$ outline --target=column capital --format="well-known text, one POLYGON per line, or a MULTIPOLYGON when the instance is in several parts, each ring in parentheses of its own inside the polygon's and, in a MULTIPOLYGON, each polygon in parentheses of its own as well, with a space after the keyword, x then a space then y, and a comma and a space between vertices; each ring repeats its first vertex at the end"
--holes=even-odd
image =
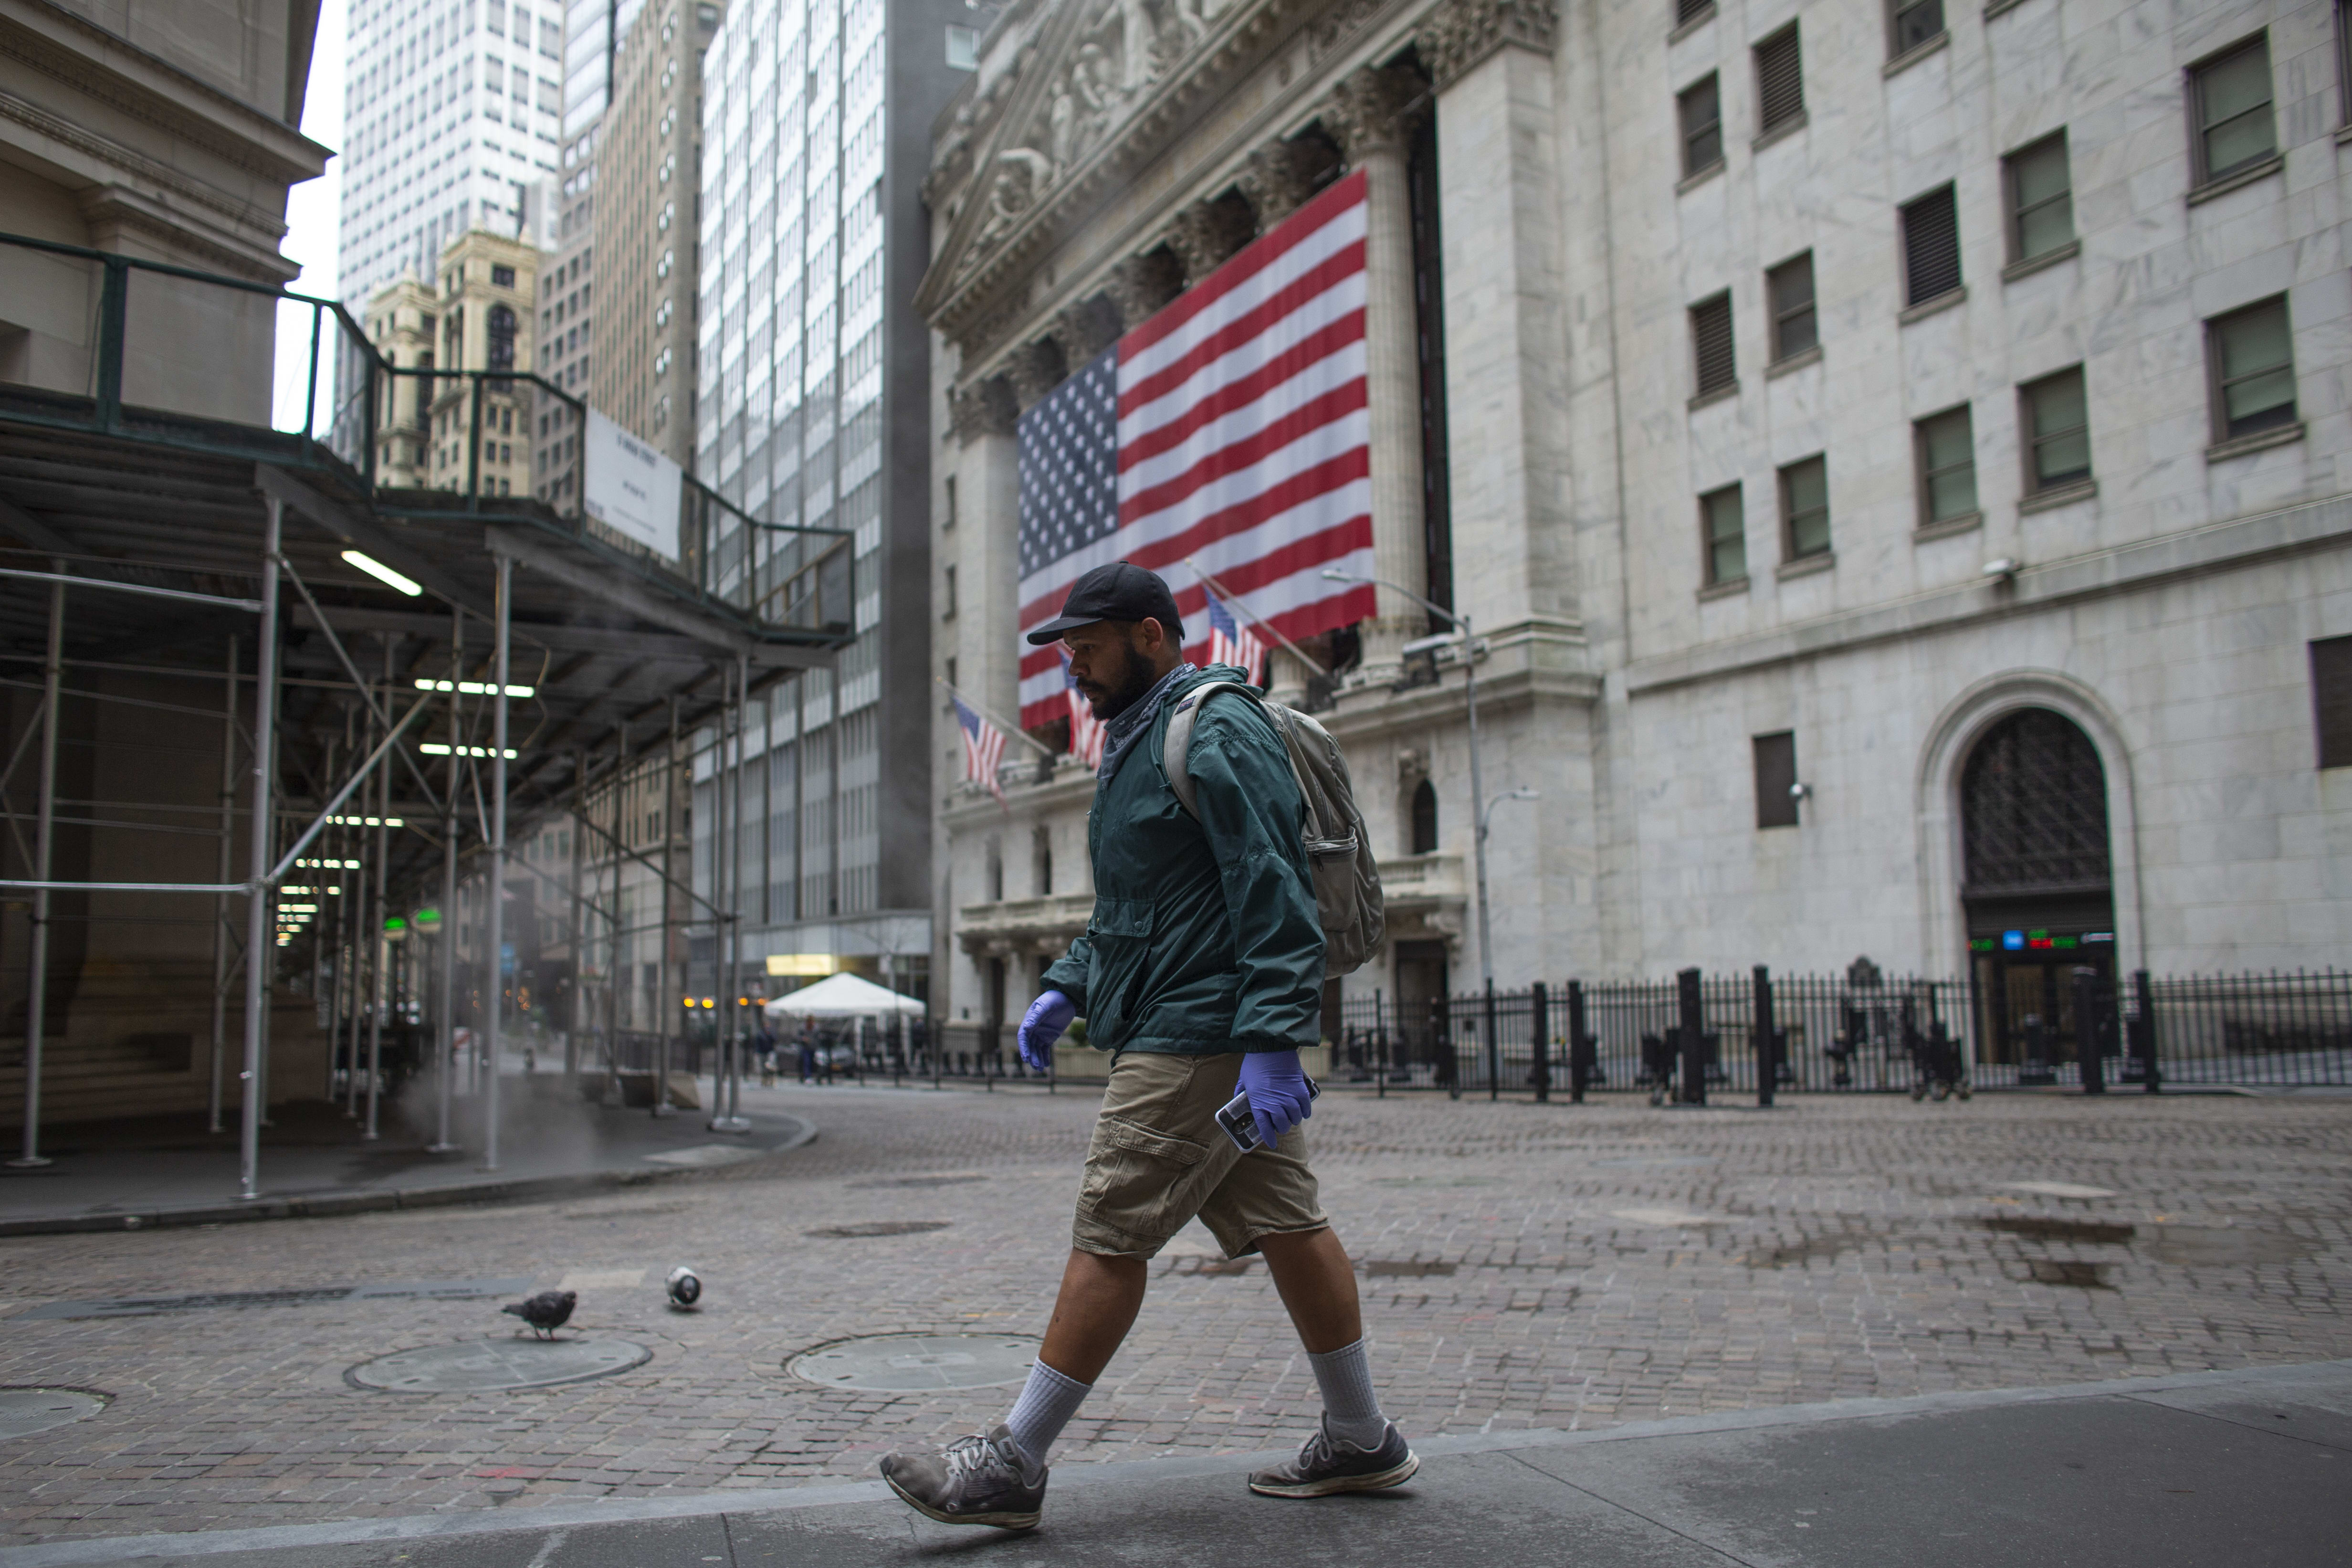
POLYGON ((1341 149, 1350 166, 1360 164, 1369 153, 1401 151, 1427 106, 1423 97, 1428 86, 1418 74, 1406 68, 1364 66, 1338 81, 1318 117, 1324 128, 1341 149))
POLYGON ((1276 141, 1252 151, 1235 182, 1255 213, 1258 234, 1266 233, 1302 205, 1313 194, 1317 158, 1311 150, 1294 142, 1276 141))
POLYGON ((984 436, 1010 436, 1015 432, 1018 410, 1011 391, 1002 377, 989 377, 950 394, 950 425, 961 445, 968 445, 984 436))
POLYGON ((1017 344, 1006 357, 1004 372, 1019 410, 1025 413, 1054 390, 1067 374, 1058 346, 1050 341, 1017 344))
POLYGON ((1126 258, 1114 266, 1105 282, 1105 291, 1118 313, 1122 331, 1131 331, 1174 299, 1183 287, 1178 266, 1168 251, 1157 249, 1140 255, 1126 258))
POLYGON ((1190 204, 1176 214, 1167 233, 1167 245, 1179 262, 1188 286, 1199 283, 1252 237, 1250 220, 1238 209, 1243 204, 1206 198, 1190 204))
POLYGON ((1047 324, 1048 334, 1061 349, 1066 366, 1073 372, 1089 363, 1118 337, 1119 329, 1114 316, 1116 306, 1108 307, 1099 297, 1090 297, 1055 312, 1047 324))
POLYGON ((1553 51, 1558 24, 1558 0, 1445 0, 1426 16, 1413 36, 1417 53, 1432 73, 1437 90, 1444 90, 1502 47, 1517 46, 1549 57, 1553 51))

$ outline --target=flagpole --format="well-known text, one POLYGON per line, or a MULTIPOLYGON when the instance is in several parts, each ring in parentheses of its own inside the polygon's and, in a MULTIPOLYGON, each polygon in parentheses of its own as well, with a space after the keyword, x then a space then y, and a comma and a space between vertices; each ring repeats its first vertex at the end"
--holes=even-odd
POLYGON ((1029 745, 1048 757, 1055 757, 1061 754, 1026 734, 1021 726, 1010 723, 1002 716, 940 678, 936 677, 934 681, 998 727, 1001 731, 1029 745))
POLYGON ((1237 609, 1254 624, 1276 637, 1284 648, 1318 675, 1328 677, 1331 673, 1326 667, 1304 652, 1289 638, 1247 606, 1244 602, 1188 556, 1183 561, 1200 582, 1230 607, 1237 609))

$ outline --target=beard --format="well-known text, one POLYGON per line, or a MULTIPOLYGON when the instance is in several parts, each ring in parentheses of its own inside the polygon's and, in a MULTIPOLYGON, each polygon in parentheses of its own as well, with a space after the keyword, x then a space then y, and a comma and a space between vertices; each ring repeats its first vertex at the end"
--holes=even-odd
POLYGON ((1159 679, 1159 674, 1130 643, 1118 648, 1118 662, 1105 682, 1079 681, 1079 692, 1087 698, 1095 717, 1099 721, 1109 721, 1147 695, 1159 679))

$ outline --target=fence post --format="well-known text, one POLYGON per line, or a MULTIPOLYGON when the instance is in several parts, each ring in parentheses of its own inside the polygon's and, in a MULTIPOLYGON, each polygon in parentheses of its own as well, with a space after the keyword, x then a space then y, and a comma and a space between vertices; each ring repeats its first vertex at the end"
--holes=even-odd
POLYGON ((2099 1033, 2097 972, 2089 965, 2075 966, 2072 974, 2074 1023, 2082 1090, 2086 1095, 2104 1095, 2105 1088, 2099 1033))
POLYGON ((2160 1091, 2160 1074, 2158 1069, 2157 1032, 2151 978, 2148 970, 2141 969, 2134 972, 2133 982, 2137 1013, 2134 1042, 2136 1054, 2140 1058, 2145 1093, 2155 1094, 2160 1091))
POLYGON ((1499 1099, 1499 1075, 1500 1068, 1499 1041, 1496 1029, 1496 1009, 1493 983, 1490 975, 1486 981, 1484 999, 1486 1046, 1491 1102, 1499 1099))
POLYGON ((1589 1084, 1593 1043, 1587 1035, 1585 997, 1580 981, 1571 980, 1568 983, 1567 994, 1570 1083, 1571 1103, 1583 1104, 1589 1084))
POLYGON ((1546 985, 1538 980, 1531 987, 1531 1024, 1530 1032, 1534 1051, 1532 1080, 1536 1103, 1548 1103, 1551 1080, 1549 1052, 1548 994, 1546 985))
POLYGON ((1693 967, 1679 972, 1677 977, 1682 1087, 1682 1100, 1689 1105, 1706 1104, 1706 1065, 1700 968, 1693 967))
POLYGON ((1778 1063, 1775 1049, 1773 994, 1768 966, 1759 963, 1752 969, 1753 1002, 1753 1045, 1759 1108, 1774 1107, 1778 1063))

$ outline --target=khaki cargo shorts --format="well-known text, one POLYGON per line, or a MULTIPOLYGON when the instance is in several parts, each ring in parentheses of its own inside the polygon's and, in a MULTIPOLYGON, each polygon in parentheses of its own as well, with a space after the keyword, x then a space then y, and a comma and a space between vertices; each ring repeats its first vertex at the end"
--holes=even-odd
POLYGON ((1242 1055, 1191 1056, 1124 1052, 1115 1058, 1086 1164, 1074 1225, 1074 1246, 1090 1253, 1150 1258, 1196 1215, 1231 1258, 1254 1253, 1265 1235, 1311 1231, 1327 1227, 1302 1130, 1293 1129, 1273 1147, 1243 1155, 1214 1121, 1215 1112, 1235 1094, 1242 1055))

